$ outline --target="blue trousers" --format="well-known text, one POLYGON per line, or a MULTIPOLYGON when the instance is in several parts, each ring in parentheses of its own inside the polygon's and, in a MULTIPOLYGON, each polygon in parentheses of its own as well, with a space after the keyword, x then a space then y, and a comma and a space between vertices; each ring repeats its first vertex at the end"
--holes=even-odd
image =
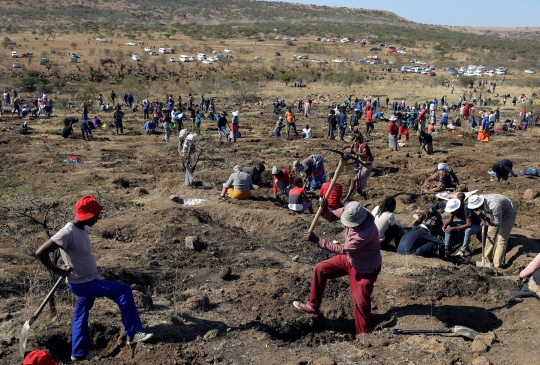
POLYGON ((132 336, 142 331, 142 326, 136 306, 134 302, 132 291, 128 284, 118 282, 95 279, 92 281, 79 284, 68 284, 70 291, 77 296, 72 323, 72 356, 86 356, 88 353, 88 319, 89 311, 93 306, 95 298, 106 297, 114 301, 120 309, 121 313, 121 318, 126 336, 132 336))
MULTIPOLYGON (((472 224, 470 228, 465 229, 464 234, 464 238, 461 249, 462 251, 466 251, 470 242, 472 233, 473 234, 477 234, 481 232, 481 227, 478 225, 472 224)), ((445 246, 449 247, 450 246, 451 238, 451 234, 453 233, 445 233, 445 246)), ((453 227, 460 226, 465 224, 465 222, 461 221, 455 221, 448 225, 448 227, 453 227)))

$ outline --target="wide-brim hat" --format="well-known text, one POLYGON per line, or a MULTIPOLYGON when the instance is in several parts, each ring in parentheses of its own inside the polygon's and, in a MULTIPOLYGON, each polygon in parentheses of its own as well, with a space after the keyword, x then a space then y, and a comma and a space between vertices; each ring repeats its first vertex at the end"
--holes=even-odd
POLYGON ((468 203, 467 207, 470 209, 476 209, 480 207, 484 204, 484 200, 485 200, 483 196, 473 195, 468 198, 468 203))
POLYGON ((454 212, 455 211, 460 208, 461 204, 461 201, 458 199, 451 199, 446 203, 445 212, 450 213, 454 212))
POLYGON ((232 115, 236 117, 239 117, 240 115, 241 114, 237 111, 233 112, 232 111, 232 115))
POLYGON ((358 202, 353 201, 347 204, 342 214, 340 219, 342 224, 347 227, 356 227, 363 223, 367 217, 367 210, 358 202))

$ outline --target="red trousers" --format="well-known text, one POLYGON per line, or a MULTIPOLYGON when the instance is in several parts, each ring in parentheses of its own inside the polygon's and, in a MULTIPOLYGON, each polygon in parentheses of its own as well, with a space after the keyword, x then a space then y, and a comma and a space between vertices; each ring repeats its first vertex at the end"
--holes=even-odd
POLYGON ((373 291, 374 285, 380 271, 380 266, 375 272, 367 274, 356 272, 349 262, 346 255, 337 255, 329 259, 318 263, 315 267, 308 304, 316 310, 320 309, 327 279, 335 279, 347 275, 349 276, 351 293, 354 307, 355 328, 357 334, 370 333, 371 317, 371 295, 373 291))

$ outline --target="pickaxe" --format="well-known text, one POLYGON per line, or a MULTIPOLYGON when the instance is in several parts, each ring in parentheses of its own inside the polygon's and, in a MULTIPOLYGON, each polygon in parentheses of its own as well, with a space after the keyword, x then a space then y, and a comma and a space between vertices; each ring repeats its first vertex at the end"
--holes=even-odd
MULTIPOLYGON (((317 150, 325 150, 336 153, 341 157, 336 170, 334 176, 328 189, 324 197, 325 201, 328 198, 331 192, 341 173, 343 167, 346 162, 350 160, 355 161, 363 166, 366 166, 363 162, 358 159, 354 157, 349 153, 343 152, 338 150, 325 148, 320 148, 317 150)), ((308 231, 310 233, 312 233, 319 218, 322 213, 322 206, 320 206, 314 218, 308 231)))

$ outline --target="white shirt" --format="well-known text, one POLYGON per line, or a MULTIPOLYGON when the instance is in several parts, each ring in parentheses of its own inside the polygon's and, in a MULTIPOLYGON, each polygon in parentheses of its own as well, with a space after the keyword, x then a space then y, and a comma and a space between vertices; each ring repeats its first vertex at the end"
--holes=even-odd
POLYGON ((380 211, 379 205, 373 209, 372 214, 375 218, 375 223, 378 229, 379 233, 380 243, 385 239, 385 234, 389 227, 395 225, 396 223, 394 214, 390 212, 384 212, 378 215, 379 209, 380 211))
POLYGON ((312 138, 312 131, 311 127, 310 129, 307 129, 305 128, 301 131, 306 134, 307 138, 312 138))

